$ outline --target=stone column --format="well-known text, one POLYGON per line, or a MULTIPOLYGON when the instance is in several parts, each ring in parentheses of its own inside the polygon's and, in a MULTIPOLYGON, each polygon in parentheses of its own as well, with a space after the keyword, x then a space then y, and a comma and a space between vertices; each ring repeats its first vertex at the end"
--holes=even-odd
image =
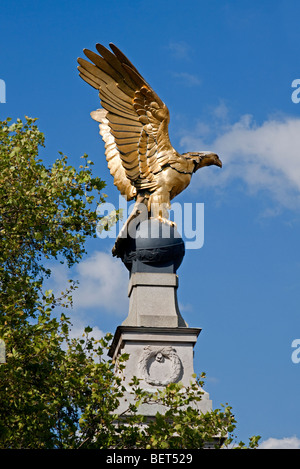
MULTIPOLYGON (((138 236, 134 239, 126 240, 122 260, 130 272, 128 291, 129 301, 129 310, 127 318, 116 330, 109 354, 117 362, 118 356, 122 353, 129 353, 129 359, 123 372, 124 387, 128 388, 128 392, 121 403, 118 412, 123 413, 131 399, 129 383, 134 375, 140 379, 140 386, 147 391, 154 392, 173 382, 181 382, 185 386, 189 386, 193 378, 194 370, 193 363, 194 347, 201 330, 200 328, 190 328, 184 320, 179 310, 177 298, 178 280, 177 271, 184 257, 184 244, 182 239, 175 228, 155 220, 145 220, 141 225, 138 236), (154 238, 150 236, 153 232, 160 235, 154 238)), ((198 406, 201 411, 206 412, 213 408, 208 393, 204 393, 203 397, 198 406)), ((157 411, 164 411, 158 406, 143 405, 139 410, 145 415, 154 416, 157 411)))
POLYGON ((129 304, 129 311, 128 316, 122 325, 146 327, 185 327, 187 326, 180 313, 177 300, 178 276, 174 273, 144 272, 136 272, 131 275, 128 288, 129 304))

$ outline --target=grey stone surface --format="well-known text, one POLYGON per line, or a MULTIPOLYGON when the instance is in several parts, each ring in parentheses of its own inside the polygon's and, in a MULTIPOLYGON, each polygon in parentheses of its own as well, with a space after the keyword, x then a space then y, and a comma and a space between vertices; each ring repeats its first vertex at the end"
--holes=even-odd
POLYGON ((122 324, 128 326, 153 327, 188 327, 181 315, 178 306, 177 296, 178 280, 178 276, 173 273, 152 273, 139 272, 131 274, 128 291, 129 301, 129 311, 128 316, 122 324))
MULTIPOLYGON (((120 413, 124 412, 128 407, 129 403, 133 400, 133 396, 130 392, 131 388, 129 384, 134 375, 140 380, 140 387, 149 392, 155 392, 158 390, 163 390, 166 385, 172 382, 181 382, 185 388, 194 380, 193 357, 193 350, 199 334, 201 330, 197 328, 179 327, 135 327, 121 326, 117 328, 110 351, 110 356, 117 361, 119 353, 126 353, 130 355, 124 371, 119 372, 123 379, 123 383, 127 391, 125 397, 121 401, 118 411, 120 413)), ((161 405, 153 404, 147 404, 140 407, 140 412, 148 416, 155 415, 157 411, 162 412, 165 410, 161 405)), ((195 404, 203 413, 212 410, 212 404, 208 394, 204 391, 203 398, 199 403, 195 404)))

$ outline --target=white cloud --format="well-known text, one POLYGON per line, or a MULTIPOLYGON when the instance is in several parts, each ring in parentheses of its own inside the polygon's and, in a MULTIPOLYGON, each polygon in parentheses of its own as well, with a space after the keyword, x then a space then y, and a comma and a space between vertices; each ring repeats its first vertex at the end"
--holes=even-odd
POLYGON ((291 437, 289 437, 280 439, 270 438, 264 441, 260 444, 258 448, 261 449, 300 449, 300 439, 295 436, 291 437))
MULTIPOLYGON (((69 337, 72 339, 73 338, 78 338, 82 337, 84 333, 84 329, 86 328, 88 324, 87 324, 77 317, 76 316, 72 322, 72 328, 71 328, 69 337)), ((104 337, 105 333, 96 326, 90 326, 93 330, 88 334, 91 336, 96 340, 98 340, 104 337)))
POLYGON ((180 41, 176 42, 172 41, 173 42, 170 42, 167 48, 171 51, 172 55, 177 59, 181 60, 184 59, 188 59, 189 57, 190 46, 185 42, 184 41, 180 41))
POLYGON ((201 81, 196 75, 185 72, 174 72, 173 75, 176 78, 180 79, 185 85, 190 86, 197 86, 201 85, 202 82, 201 81))
POLYGON ((182 312, 190 312, 194 310, 193 305, 192 305, 189 303, 179 303, 179 310, 182 312))
POLYGON ((120 259, 115 259, 109 254, 102 252, 95 252, 79 264, 76 269, 79 281, 79 287, 73 297, 75 308, 103 307, 108 310, 118 313, 126 311, 127 298, 128 274, 120 259))
POLYGON ((108 311, 114 314, 122 314, 126 315, 128 308, 128 299, 127 295, 128 281, 128 274, 120 259, 115 259, 111 255, 104 252, 96 251, 91 255, 74 267, 71 271, 63 265, 51 267, 52 273, 51 279, 49 280, 50 288, 59 295, 61 291, 64 291, 68 285, 68 277, 79 282, 78 288, 72 293, 73 301, 73 311, 77 313, 82 311, 83 313, 89 310, 98 311, 100 315, 102 310, 108 311))
POLYGON ((229 110, 226 104, 225 104, 224 100, 220 100, 219 105, 214 108, 212 112, 212 113, 216 118, 221 119, 224 121, 227 119, 229 110))
MULTIPOLYGON (((219 154, 223 162, 223 167, 221 171, 205 178, 200 171, 196 176, 199 184, 207 186, 227 187, 233 180, 241 180, 250 192, 255 193, 265 191, 281 205, 290 208, 298 208, 300 204, 300 119, 291 117, 271 118, 260 125, 256 124, 251 116, 245 114, 240 120, 232 125, 220 122, 220 129, 217 135, 209 140, 208 130, 204 133, 205 141, 199 134, 199 130, 204 127, 198 123, 195 131, 182 137, 181 144, 185 151, 192 150, 210 150, 219 154)), ((222 120, 227 115, 223 105, 221 116, 222 120)))

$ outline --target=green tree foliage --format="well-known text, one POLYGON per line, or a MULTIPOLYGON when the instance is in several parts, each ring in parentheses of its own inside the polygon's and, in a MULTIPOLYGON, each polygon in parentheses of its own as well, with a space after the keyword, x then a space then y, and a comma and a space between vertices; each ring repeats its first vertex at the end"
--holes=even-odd
MULTIPOLYGON (((70 266, 79 261, 84 253, 84 242, 87 236, 95 236, 96 212, 90 209, 95 197, 90 191, 95 190, 98 194, 98 203, 104 200, 99 193, 106 184, 98 178, 93 179, 89 162, 78 171, 67 163, 67 156, 61 155, 50 168, 46 168, 38 156, 39 147, 44 146, 44 137, 35 124, 35 119, 27 118, 25 124, 20 120, 10 125, 8 120, 0 123, 0 173, 1 177, 0 192, 1 215, 0 224, 0 260, 1 290, 0 303, 6 309, 15 309, 14 320, 19 321, 18 313, 23 312, 22 316, 35 316, 35 304, 39 288, 50 271, 44 267, 44 260, 50 258, 63 258, 70 266)), ((9 320, 13 319, 9 314, 9 320)))
MULTIPOLYGON (((11 124, 9 119, 0 123, 0 288, 0 338, 5 343, 6 363, 0 365, 0 449, 151 448, 200 448, 216 434, 227 439, 225 445, 234 443, 232 435, 236 423, 229 406, 203 415, 198 412, 193 404, 201 398, 202 382, 195 380, 187 390, 179 384, 168 385, 163 392, 147 394, 139 386, 139 381, 133 377, 132 390, 134 398, 125 415, 118 416, 116 411, 124 391, 121 375, 114 373, 115 366, 106 354, 112 337, 108 335, 100 340, 95 340, 91 335, 92 330, 88 326, 78 340, 70 337, 71 324, 64 310, 71 305, 74 282, 58 299, 51 291, 43 291, 44 280, 52 274, 44 262, 48 259, 56 259, 71 266, 79 261, 85 253, 84 244, 87 237, 95 236, 97 221, 96 206, 105 200, 100 193, 106 184, 92 174, 91 163, 84 154, 85 164, 77 170, 68 164, 67 157, 61 154, 51 167, 46 167, 38 156, 39 148, 44 145, 44 136, 38 129, 34 119, 26 118, 25 124, 20 120, 11 124), (159 414, 149 423, 139 413, 139 405, 143 403, 159 402, 167 409, 165 415, 159 414)), ((249 447, 257 447, 258 436, 250 439, 249 447)), ((121 371, 128 356, 120 356, 119 367, 121 371)), ((242 442, 237 447, 246 447, 242 442)))

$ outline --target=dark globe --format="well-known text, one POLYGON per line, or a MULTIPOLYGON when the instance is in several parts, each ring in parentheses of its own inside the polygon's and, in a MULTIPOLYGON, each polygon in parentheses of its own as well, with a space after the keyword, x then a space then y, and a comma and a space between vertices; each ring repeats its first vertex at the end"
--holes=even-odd
POLYGON ((166 272, 175 273, 182 261, 185 253, 185 249, 184 242, 176 227, 156 219, 149 219, 139 223, 133 233, 131 232, 124 243, 122 260, 130 272, 166 272))

